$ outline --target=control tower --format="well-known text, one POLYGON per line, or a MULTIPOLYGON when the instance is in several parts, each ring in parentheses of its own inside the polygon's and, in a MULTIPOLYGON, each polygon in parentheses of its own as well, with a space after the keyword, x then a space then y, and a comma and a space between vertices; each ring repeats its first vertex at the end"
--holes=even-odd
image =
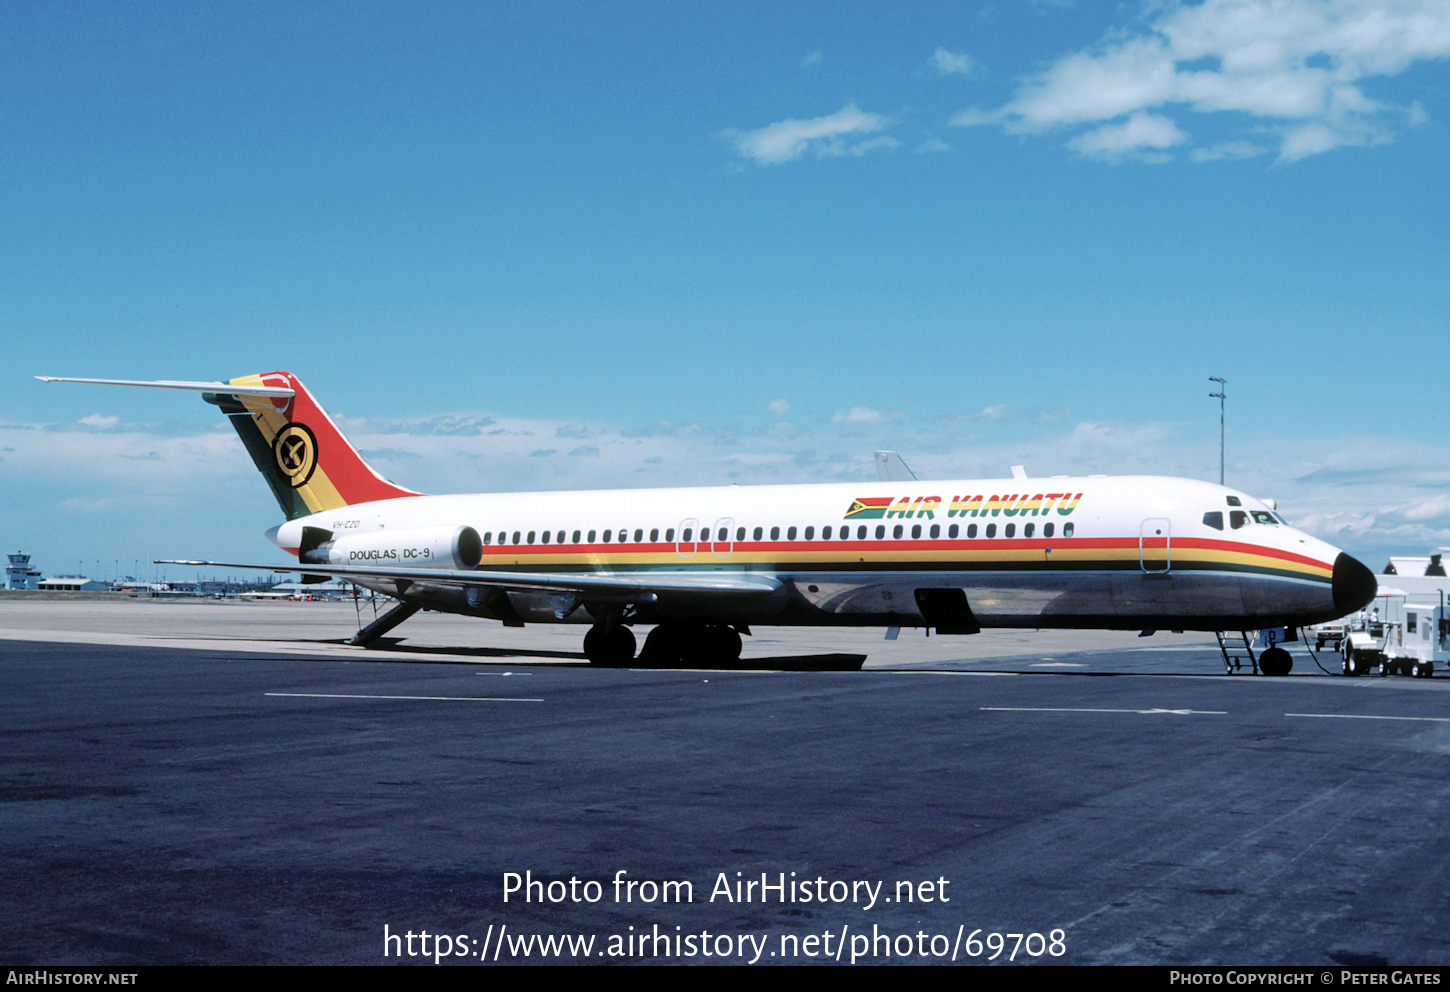
POLYGON ((10 590, 33 590, 38 589, 38 584, 42 574, 39 570, 32 569, 29 564, 30 556, 21 552, 8 555, 9 561, 5 573, 5 589, 10 590))

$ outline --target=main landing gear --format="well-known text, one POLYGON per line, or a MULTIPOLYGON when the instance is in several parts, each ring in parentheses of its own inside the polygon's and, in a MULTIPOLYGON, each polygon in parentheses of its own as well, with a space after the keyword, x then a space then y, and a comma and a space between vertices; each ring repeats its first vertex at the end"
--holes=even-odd
POLYGON ((625 667, 634 659, 636 640, 632 631, 627 626, 602 623, 591 628, 585 635, 583 645, 584 651, 591 664, 602 667, 625 667))
MULTIPOLYGON (((741 631, 729 625, 679 622, 668 622, 659 625, 650 632, 638 657, 639 665, 655 668, 731 668, 738 662, 742 649, 741 631)), ((636 638, 627 626, 606 621, 595 625, 584 637, 584 651, 591 664, 602 667, 624 667, 635 661, 636 638)))

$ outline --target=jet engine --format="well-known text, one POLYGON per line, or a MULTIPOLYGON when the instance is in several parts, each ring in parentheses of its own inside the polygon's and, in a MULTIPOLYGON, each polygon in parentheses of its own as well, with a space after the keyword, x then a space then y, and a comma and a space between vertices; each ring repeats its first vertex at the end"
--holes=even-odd
POLYGON ((482 552, 482 541, 476 529, 466 525, 452 528, 442 527, 376 531, 312 543, 308 538, 322 535, 304 534, 304 547, 299 557, 303 564, 310 562, 343 566, 352 565, 370 566, 381 565, 414 568, 473 569, 480 563, 482 552))

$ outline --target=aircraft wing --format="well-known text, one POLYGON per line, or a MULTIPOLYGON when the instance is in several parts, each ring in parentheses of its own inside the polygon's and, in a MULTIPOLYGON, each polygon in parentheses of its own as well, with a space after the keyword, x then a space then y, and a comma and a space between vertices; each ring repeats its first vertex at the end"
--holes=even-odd
POLYGON ((680 572, 636 573, 625 575, 602 573, 526 573, 443 569, 322 565, 241 563, 200 560, 157 560, 157 564, 235 568, 322 575, 346 579, 376 579, 466 587, 492 588, 507 591, 565 594, 616 602, 650 602, 662 594, 669 596, 701 596, 719 602, 761 599, 781 589, 781 582, 768 575, 733 572, 702 573, 680 572))

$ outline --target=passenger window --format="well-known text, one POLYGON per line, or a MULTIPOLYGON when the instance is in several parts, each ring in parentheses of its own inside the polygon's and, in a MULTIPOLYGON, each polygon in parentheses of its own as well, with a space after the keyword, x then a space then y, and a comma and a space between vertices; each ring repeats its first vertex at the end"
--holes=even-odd
POLYGON ((666 529, 665 541, 669 543, 674 543, 675 537, 675 532, 673 528, 666 529))
POLYGON ((728 542, 728 528, 721 527, 717 533, 717 542, 728 542))
POLYGON ((642 542, 644 534, 643 529, 636 529, 634 536, 634 541, 638 543, 642 542))
POLYGON ((822 540, 830 540, 832 535, 832 526, 827 526, 822 529, 822 540))
POLYGON ((1054 523, 1050 522, 1044 525, 1044 537, 1049 538, 1053 536, 1055 527, 1054 523))
POLYGON ((1221 511, 1206 512, 1203 516, 1203 524, 1217 530, 1222 531, 1224 527, 1223 512, 1221 511))
POLYGON ((797 528, 794 526, 790 526, 787 531, 787 539, 792 541, 796 539, 797 528))
POLYGON ((956 524, 951 524, 948 529, 948 539, 957 539, 959 534, 959 526, 956 524))
POLYGON ((985 532, 985 536, 988 538, 995 538, 996 534, 996 523, 992 523, 987 525, 985 532))
POLYGON ((1025 538, 1029 538, 1033 537, 1035 527, 1035 523, 1029 523, 1024 526, 1023 535, 1025 538))
POLYGON ((877 525, 875 532, 875 537, 879 540, 884 538, 886 529, 884 525, 877 525))
POLYGON ((485 532, 483 539, 483 544, 488 546, 491 542, 492 532, 485 532))
POLYGON ((803 536, 805 540, 812 540, 814 536, 814 527, 810 526, 806 526, 803 536))
POLYGON ((737 530, 735 540, 738 542, 744 542, 747 530, 743 527, 738 527, 737 530))
POLYGON ((933 524, 930 529, 929 534, 929 538, 935 539, 939 537, 940 533, 940 525, 933 524))
POLYGON ((681 539, 682 543, 688 543, 692 542, 693 528, 685 528, 682 533, 682 537, 681 539))
POLYGON ((611 529, 607 529, 603 531, 602 539, 603 543, 609 543, 611 539, 612 531, 611 529))
POLYGON ((1005 525, 1004 536, 1007 538, 1014 538, 1016 529, 1015 523, 1010 523, 1005 525))
POLYGON ((770 538, 773 542, 779 540, 780 534, 780 528, 776 526, 771 528, 770 533, 770 538))
POLYGON ((904 530, 903 525, 898 524, 893 529, 893 539, 900 539, 903 535, 904 530))
POLYGON ((535 543, 536 532, 532 531, 527 533, 527 543, 531 545, 535 543))
POLYGON ((866 525, 859 525, 857 531, 857 540, 864 540, 867 535, 867 529, 866 525))
POLYGON ((762 540, 763 534, 763 528, 759 527, 755 527, 753 533, 753 540, 758 542, 762 540))
POLYGON ((650 542, 654 543, 658 542, 659 536, 659 531, 656 527, 650 530, 650 542))
POLYGON ((575 530, 572 535, 572 544, 580 544, 581 534, 579 530, 575 530))
POLYGON ((967 533, 968 539, 976 539, 978 532, 978 525, 974 523, 968 525, 967 533))
POLYGON ((592 544, 596 542, 596 538, 597 534, 595 530, 589 530, 587 537, 588 543, 592 544))
POLYGON ((1074 523, 1069 522, 1064 525, 1064 537, 1072 537, 1074 532, 1074 523))
POLYGON ((1241 510, 1230 511, 1230 522, 1232 529, 1240 529, 1248 523, 1248 514, 1241 510))
POLYGON ((541 543, 546 544, 550 543, 551 536, 551 532, 547 531, 542 532, 541 539, 541 543))
POLYGON ((621 529, 618 534, 618 541, 621 543, 626 543, 629 539, 628 529, 621 529))

